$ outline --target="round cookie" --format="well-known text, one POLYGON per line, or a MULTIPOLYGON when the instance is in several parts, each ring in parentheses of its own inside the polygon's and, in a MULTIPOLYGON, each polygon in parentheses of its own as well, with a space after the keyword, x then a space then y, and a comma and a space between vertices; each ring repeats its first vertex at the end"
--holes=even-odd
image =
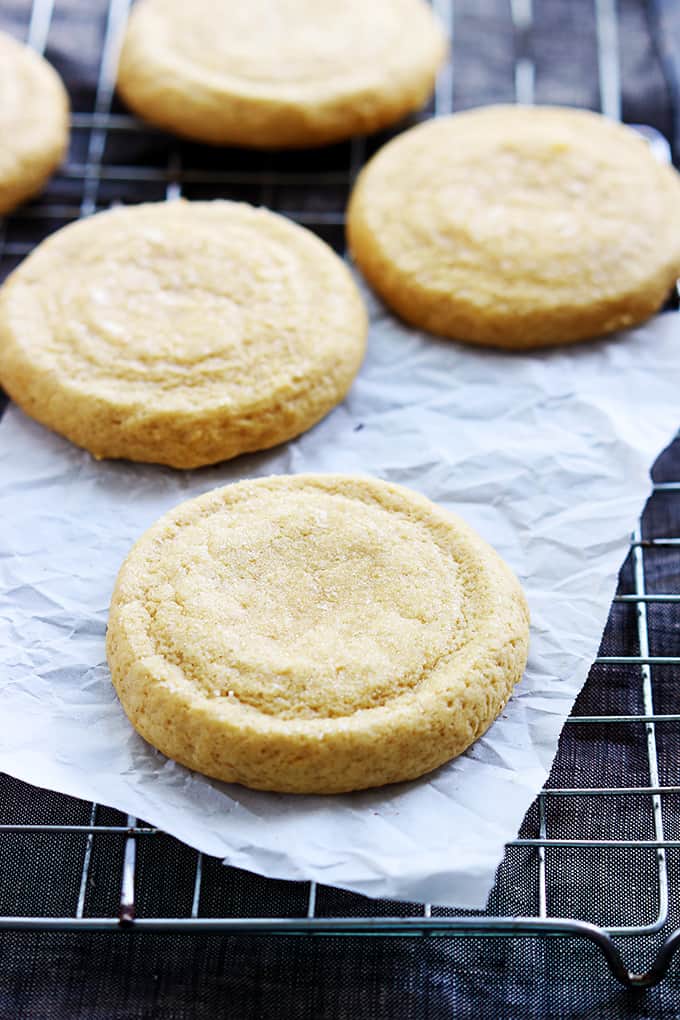
POLYGON ((275 445, 310 428, 343 398, 363 359, 367 329, 366 311, 348 269, 329 247, 309 231, 276 214, 242 204, 223 201, 193 203, 180 201, 119 208, 76 222, 49 237, 11 275, 0 292, 0 383, 27 413, 101 458, 125 458, 186 468, 204 465, 275 445))
POLYGON ((0 215, 4 215, 25 200, 41 191, 46 182, 63 158, 68 142, 68 130, 69 104, 67 94, 57 73, 42 57, 4 32, 0 32, 0 173, 0 215))
POLYGON ((461 753, 482 734, 501 711, 525 667, 528 644, 528 611, 518 581, 495 552, 462 520, 406 488, 367 478, 338 475, 300 475, 243 481, 199 496, 168 512, 136 543, 120 570, 112 601, 107 636, 107 654, 114 684, 128 718, 143 737, 170 758, 212 777, 258 789, 302 793, 339 793, 417 778, 461 753))
POLYGON ((512 348, 540 347, 583 340, 642 322, 660 307, 680 272, 680 177, 674 169, 656 162, 647 143, 632 130, 587 111, 545 107, 533 108, 503 106, 478 109, 428 122, 397 137, 377 153, 360 174, 348 208, 348 236, 354 258, 376 291, 405 321, 438 334, 478 344, 512 348))
POLYGON ((119 62, 118 91, 134 112, 163 128, 192 139, 216 144, 268 148, 282 148, 320 145, 383 128, 422 106, 429 96, 447 48, 444 33, 424 0, 263 0, 225 4, 217 0, 140 0, 131 14, 119 62))

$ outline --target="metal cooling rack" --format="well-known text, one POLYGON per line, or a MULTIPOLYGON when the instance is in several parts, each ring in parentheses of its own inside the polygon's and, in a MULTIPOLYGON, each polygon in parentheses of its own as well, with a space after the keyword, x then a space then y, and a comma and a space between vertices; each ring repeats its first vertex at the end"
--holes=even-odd
MULTIPOLYGON (((0 864, 4 877, 0 887, 0 929, 322 934, 516 938, 558 936, 590 941, 603 953, 614 975, 628 987, 648 987, 663 978, 680 939, 671 910, 671 860, 680 845, 666 830, 680 834, 680 787, 660 779, 659 727, 680 722, 680 714, 655 711, 659 672, 680 666, 680 656, 652 653, 648 620, 655 607, 680 604, 680 593, 645 590, 645 563, 648 556, 680 546, 680 537, 644 536, 642 521, 632 538, 628 567, 611 613, 635 613, 638 646, 634 654, 600 655, 593 670, 604 684, 610 670, 623 670, 635 711, 572 716, 568 724, 595 733, 628 732, 639 766, 617 784, 548 787, 540 794, 517 839, 510 843, 499 881, 507 893, 493 894, 491 912, 458 914, 424 905, 377 903, 314 884, 262 881, 192 852, 150 826, 107 809, 39 791, 12 780, 7 803, 0 802, 0 864), (615 865, 620 879, 613 901, 565 911, 564 879, 573 869, 573 854, 593 855, 595 869, 615 865), (167 852, 183 854, 182 877, 160 910, 149 890, 167 852), (528 892, 510 912, 493 913, 493 905, 513 903, 507 891, 519 875, 528 892), (555 805, 568 806, 575 803, 568 829, 555 822, 555 805), (43 821, 16 821, 31 816, 30 799, 37 796, 43 821), (626 820, 605 832, 598 831, 597 820, 606 817, 626 820), (647 894, 645 910, 635 906, 635 887, 642 882, 647 894), (55 891, 48 911, 38 889, 43 886, 55 891), (623 956, 644 960, 644 966, 629 970, 623 956), (154 843, 163 850, 141 865, 154 843)), ((57 21, 67 22, 76 13, 87 22, 88 39, 98 36, 98 66, 93 103, 75 103, 70 157, 44 196, 0 223, 0 267, 5 273, 54 228, 117 202, 177 197, 240 197, 270 205, 342 247, 343 209, 349 188, 372 143, 360 138, 320 156, 321 166, 301 170, 286 156, 216 152, 173 142, 115 108, 114 86, 117 51, 130 0, 111 0, 107 7, 56 0, 35 0, 27 14, 25 37, 36 50, 45 52, 57 21), (109 144, 124 138, 133 150, 140 139, 142 157, 109 159, 109 144), (323 193, 326 202, 306 201, 323 193)), ((594 0, 601 109, 608 117, 622 117, 616 0, 594 0)), ((531 0, 509 0, 514 37, 514 91, 517 102, 533 103, 535 90, 531 0)), ((450 63, 440 74, 433 103, 424 116, 452 111, 453 71, 450 63)), ((680 480, 656 484, 652 499, 680 499, 680 480)), ((456 34, 453 0, 435 3, 455 42, 456 34)), ((578 747, 583 755, 591 747, 587 734, 578 747)), ((680 505, 675 510, 680 533, 680 505)))

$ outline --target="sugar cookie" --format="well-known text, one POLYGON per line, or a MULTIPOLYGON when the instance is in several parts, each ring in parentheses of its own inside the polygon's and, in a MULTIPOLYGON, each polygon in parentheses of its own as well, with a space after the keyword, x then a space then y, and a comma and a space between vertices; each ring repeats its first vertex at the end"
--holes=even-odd
POLYGON ((67 147, 69 107, 67 94, 57 73, 48 62, 31 49, 0 31, 0 187, 0 215, 4 215, 25 200, 40 192, 50 176, 62 160, 67 147))
POLYGON ((125 102, 142 117, 166 129, 199 141, 262 148, 281 148, 319 145, 383 128, 422 106, 432 91, 435 76, 447 50, 444 33, 424 0, 250 0, 246 3, 223 3, 216 0, 139 0, 130 17, 119 63, 118 89, 125 102))
POLYGON ((655 160, 648 145, 632 130, 590 112, 546 107, 500 107, 479 109, 428 122, 397 137, 377 153, 360 174, 348 208, 348 236, 356 262, 382 298, 409 323, 442 335, 479 344, 513 348, 539 347, 582 340, 639 323, 659 309, 680 272, 680 175, 655 160))
POLYGON ((193 468, 275 445, 311 427, 343 398, 363 358, 367 328, 365 308, 349 272, 340 258, 314 234, 279 215, 239 203, 178 201, 120 208, 76 222, 51 236, 9 277, 0 293, 0 383, 27 413, 101 458, 125 458, 193 468))
POLYGON ((408 489, 368 478, 338 475, 300 475, 243 481, 186 501, 159 520, 134 546, 119 573, 109 616, 107 651, 113 681, 128 717, 143 737, 169 757, 210 776, 260 789, 308 793, 336 793, 416 778, 464 751, 495 719, 524 671, 528 642, 528 612, 518 581, 495 552, 462 520, 408 489))

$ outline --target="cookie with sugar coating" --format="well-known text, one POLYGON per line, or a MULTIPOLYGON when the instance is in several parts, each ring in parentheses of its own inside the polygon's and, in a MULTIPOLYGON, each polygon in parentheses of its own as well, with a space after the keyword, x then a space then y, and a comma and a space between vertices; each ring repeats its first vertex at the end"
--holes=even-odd
POLYGON ((380 150, 359 175, 348 209, 348 238, 355 260, 376 291, 405 321, 432 332, 471 343, 518 349, 575 342, 641 323, 660 308, 680 272, 680 176, 673 168, 656 161, 648 144, 633 130, 591 112, 564 108, 499 106, 477 109, 427 122, 397 137, 380 150))
POLYGON ((185 467, 196 467, 276 445, 308 429, 342 400, 360 366, 365 349, 368 317, 356 286, 344 262, 317 236, 279 215, 243 204, 222 201, 193 203, 182 200, 114 209, 77 222, 51 235, 11 274, 0 291, 0 383, 25 412, 100 458, 121 458, 185 467))
POLYGON ((119 62, 118 91, 128 105, 142 117, 163 128, 189 138, 218 145, 236 145, 268 149, 322 145, 383 128, 422 106, 432 92, 435 76, 448 48, 443 31, 425 0, 250 0, 246 3, 225 3, 215 0, 139 0, 130 17, 119 62))
POLYGON ((409 489, 364 477, 331 474, 269 477, 245 481, 209 492, 172 509, 138 540, 120 570, 111 604, 106 652, 116 690, 131 723, 147 741, 173 759, 208 776, 258 789, 298 793, 339 793, 417 778, 465 751, 495 720, 524 671, 528 645, 528 610, 519 583, 492 548, 462 520, 409 489))
POLYGON ((68 144, 69 123, 69 105, 67 93, 58 74, 44 58, 6 33, 0 32, 0 184, 0 215, 4 215, 22 202, 40 192, 63 158, 68 144))

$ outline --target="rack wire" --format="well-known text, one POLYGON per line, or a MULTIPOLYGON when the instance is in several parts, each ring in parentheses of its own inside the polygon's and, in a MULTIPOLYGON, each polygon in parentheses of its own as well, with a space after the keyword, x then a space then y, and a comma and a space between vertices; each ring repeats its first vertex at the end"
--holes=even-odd
MULTIPOLYGON (((635 617, 636 647, 598 656, 588 684, 612 682, 612 692, 624 692, 618 710, 603 714, 577 709, 565 729, 578 733, 578 753, 592 756, 593 785, 549 781, 511 844, 488 911, 457 914, 428 905, 378 903, 315 884, 267 881, 225 866, 176 843, 156 828, 98 805, 45 793, 8 778, 0 790, 0 930, 152 931, 246 933, 436 936, 452 939, 569 937, 593 943, 604 955, 614 975, 628 987, 649 987, 662 979, 680 942, 671 896, 680 843, 680 786, 669 781, 673 771, 664 757, 669 742, 659 736, 680 722, 680 713, 658 709, 657 698, 665 671, 680 667, 680 655, 655 647, 651 615, 680 605, 680 592, 647 589, 646 566, 649 556, 677 554, 680 538, 673 534, 648 534, 642 519, 635 530, 609 626, 635 617), (574 853, 590 861, 590 874, 611 866, 617 872, 612 900, 596 903, 581 892, 565 897, 565 876, 573 872, 574 853), (181 881, 161 902, 150 886, 163 855, 157 847, 182 858, 181 881), (607 773, 608 733, 623 734, 632 767, 617 784, 607 773), (635 969, 624 964, 624 951, 645 964, 635 969), (35 896, 35 881, 43 882, 50 896, 35 896), (523 892, 515 896, 519 875, 523 892)), ((0 222, 0 271, 3 276, 46 235, 66 223, 120 202, 179 197, 236 197, 266 204, 311 227, 342 250, 344 203, 354 177, 378 141, 360 138, 317 154, 311 168, 295 157, 211 150, 173 141, 117 108, 114 87, 118 48, 131 0, 86 4, 84 35, 96 39, 97 70, 92 90, 79 92, 73 116, 70 157, 43 197, 0 222)), ((606 116, 621 119, 621 77, 616 0, 594 0, 600 103, 606 116)), ((513 87, 516 101, 530 105, 536 98, 532 0, 508 0, 508 21, 514 36, 513 87)), ((72 11, 57 0, 36 0, 26 9, 25 38, 39 52, 45 52, 60 22, 62 40, 72 11)), ((449 62, 439 75, 433 103, 422 116, 446 114, 453 109, 455 66, 449 62)), ((680 532, 680 481, 670 479, 655 484, 652 501, 668 501, 668 518, 680 532)), ((435 5, 455 44, 456 34, 453 0, 435 0, 435 5)))

